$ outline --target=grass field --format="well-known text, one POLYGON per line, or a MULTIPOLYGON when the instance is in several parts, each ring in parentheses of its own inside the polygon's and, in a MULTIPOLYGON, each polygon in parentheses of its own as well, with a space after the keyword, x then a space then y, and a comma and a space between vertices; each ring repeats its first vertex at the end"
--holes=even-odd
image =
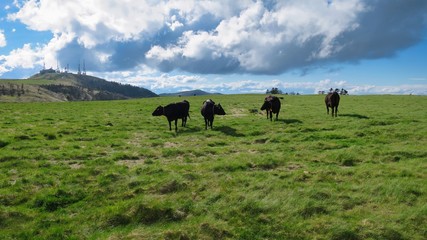
POLYGON ((60 78, 56 79, 0 79, 0 84, 9 84, 22 85, 20 84, 28 85, 32 85, 36 86, 41 85, 58 84, 67 85, 72 85, 70 84, 74 83, 67 79, 68 80, 62 80, 60 78))
POLYGON ((427 239, 427 96, 342 96, 338 118, 327 116, 322 96, 284 96, 279 121, 270 122, 259 110, 265 95, 220 95, 211 97, 223 106, 228 115, 215 117, 213 130, 206 130, 199 109, 205 97, 198 96, 185 98, 191 103, 190 116, 186 128, 178 126, 178 132, 170 131, 165 117, 152 117, 151 113, 158 105, 183 100, 177 97, 154 98, 123 101, 40 103, 0 103, 0 235, 2 239, 427 239))

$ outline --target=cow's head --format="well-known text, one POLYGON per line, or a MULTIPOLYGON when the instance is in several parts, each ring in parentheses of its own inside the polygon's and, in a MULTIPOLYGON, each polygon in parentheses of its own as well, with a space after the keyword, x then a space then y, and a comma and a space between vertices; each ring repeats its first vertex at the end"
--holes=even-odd
POLYGON ((226 115, 226 114, 224 110, 220 104, 216 105, 214 107, 214 114, 221 115, 226 115))
POLYGON ((158 106, 154 111, 152 114, 152 116, 160 116, 164 114, 164 108, 162 106, 158 106))
POLYGON ((214 104, 216 103, 211 99, 208 99, 203 102, 206 102, 214 104))
POLYGON ((271 101, 264 101, 263 105, 261 106, 261 110, 270 110, 272 108, 272 104, 271 101))

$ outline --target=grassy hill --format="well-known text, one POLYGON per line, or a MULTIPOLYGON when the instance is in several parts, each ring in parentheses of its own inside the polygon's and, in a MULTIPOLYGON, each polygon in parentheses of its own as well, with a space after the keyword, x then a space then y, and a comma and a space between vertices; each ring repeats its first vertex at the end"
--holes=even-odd
POLYGON ((2 103, 0 110, 0 235, 5 239, 426 239, 427 213, 427 96, 342 96, 338 118, 327 117, 322 96, 284 96, 279 121, 270 122, 259 110, 265 95, 218 95, 186 97, 191 105, 187 127, 179 127, 178 132, 169 131, 165 117, 154 117, 150 114, 157 106, 183 100, 178 97, 147 98, 121 101, 106 101, 55 103, 2 103), (213 130, 204 130, 204 122, 199 112, 202 102, 208 97, 221 104, 228 115, 215 117, 213 130))
POLYGON ((194 96, 211 95, 221 95, 218 93, 212 93, 206 92, 202 90, 197 89, 197 90, 184 91, 175 93, 163 93, 158 95, 163 96, 184 96, 182 97, 189 96, 194 96))
POLYGON ((40 101, 44 102, 61 101, 115 100, 124 99, 150 97, 154 97, 158 95, 146 89, 114 82, 110 82, 99 78, 87 75, 80 75, 69 73, 45 73, 43 74, 36 74, 28 79, 18 80, 0 80, 0 102, 29 102, 40 101))

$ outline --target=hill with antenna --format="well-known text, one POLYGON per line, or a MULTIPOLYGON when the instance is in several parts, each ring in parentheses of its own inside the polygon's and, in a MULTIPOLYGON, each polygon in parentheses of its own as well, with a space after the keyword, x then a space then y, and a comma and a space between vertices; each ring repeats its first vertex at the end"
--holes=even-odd
POLYGON ((158 95, 146 89, 130 85, 113 82, 85 74, 76 74, 64 72, 58 72, 54 70, 44 69, 38 73, 27 79, 4 80, 0 80, 0 101, 15 102, 48 101, 81 101, 104 100, 115 100, 137 98, 156 97, 158 95))

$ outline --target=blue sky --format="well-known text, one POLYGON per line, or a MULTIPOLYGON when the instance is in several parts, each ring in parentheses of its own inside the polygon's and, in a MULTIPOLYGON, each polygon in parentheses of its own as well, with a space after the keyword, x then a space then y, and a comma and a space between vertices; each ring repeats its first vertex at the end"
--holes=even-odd
POLYGON ((140 86, 159 93, 198 89, 212 92, 231 93, 262 93, 274 86, 286 92, 298 92, 304 94, 311 94, 331 88, 345 88, 352 94, 427 94, 427 0, 398 1, 376 0, 270 0, 264 1, 242 0, 237 1, 219 0, 124 1, 114 0, 71 0, 67 1, 47 0, 1 0, 0 5, 0 78, 26 78, 38 72, 43 66, 64 69, 68 64, 72 72, 76 72, 78 64, 85 61, 88 74, 119 82, 140 86))

